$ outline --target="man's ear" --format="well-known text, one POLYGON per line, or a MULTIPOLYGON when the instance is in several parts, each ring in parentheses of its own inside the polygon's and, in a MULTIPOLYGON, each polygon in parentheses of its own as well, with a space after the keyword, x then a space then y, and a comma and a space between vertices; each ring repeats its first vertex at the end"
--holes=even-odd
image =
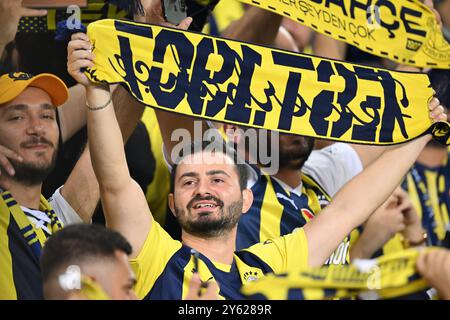
POLYGON ((168 198, 168 202, 169 208, 173 215, 176 217, 176 214, 174 200, 174 195, 173 193, 169 193, 168 198))
POLYGON ((250 189, 247 188, 242 191, 243 195, 243 205, 242 212, 243 214, 247 212, 251 207, 253 203, 253 193, 251 189, 250 189))
POLYGON ((223 129, 226 136, 228 140, 233 142, 234 144, 238 144, 242 138, 242 131, 239 127, 239 126, 232 124, 223 124, 223 129))

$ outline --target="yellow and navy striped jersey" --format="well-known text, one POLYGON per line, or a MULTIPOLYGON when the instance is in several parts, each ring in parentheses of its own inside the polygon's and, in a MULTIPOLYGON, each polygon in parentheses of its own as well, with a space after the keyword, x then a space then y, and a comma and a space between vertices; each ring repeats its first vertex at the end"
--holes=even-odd
POLYGON ((402 186, 408 193, 419 216, 422 220, 423 228, 427 231, 429 244, 435 246, 440 245, 440 241, 444 239, 446 232, 446 227, 449 223, 449 213, 450 199, 449 195, 450 185, 450 165, 447 157, 445 161, 441 166, 432 168, 424 165, 420 163, 416 163, 412 168, 406 177, 402 186))
POLYGON ((129 261, 136 275, 137 280, 135 291, 139 299, 183 299, 188 292, 189 284, 196 268, 202 282, 214 280, 218 283, 220 288, 218 293, 221 298, 234 300, 245 299, 241 291, 242 286, 263 276, 268 273, 276 273, 297 272, 308 265, 308 245, 306 236, 303 229, 298 229, 292 233, 283 237, 275 238, 240 251, 235 252, 232 264, 228 265, 214 262, 203 255, 199 254, 197 263, 191 248, 173 239, 169 235, 158 223, 154 221, 141 251, 135 259, 129 261))
POLYGON ((8 191, 2 191, 0 199, 0 300, 8 299, 43 299, 42 284, 39 259, 43 245, 51 233, 61 228, 61 224, 58 218, 48 203, 42 195, 39 210, 46 215, 46 219, 42 220, 28 217, 8 191))
MULTIPOLYGON (((428 235, 428 245, 439 246, 441 241, 444 240, 446 233, 446 227, 449 223, 449 211, 450 199, 449 195, 450 185, 450 167, 447 158, 442 166, 431 168, 417 162, 413 166, 405 177, 401 187, 408 192, 411 201, 428 235)), ((398 233, 392 238, 379 250, 375 253, 373 257, 389 254, 404 250, 403 240, 403 236, 398 233)), ((356 241, 363 229, 361 227, 354 231, 352 235, 352 242, 356 241)))
POLYGON ((296 228, 304 226, 309 221, 321 210, 321 207, 329 203, 330 198, 313 179, 305 174, 302 174, 302 183, 300 195, 292 191, 290 192, 283 187, 279 180, 271 176, 263 174, 258 168, 254 167, 254 169, 258 174, 257 180, 251 189, 253 193, 254 200, 252 206, 249 211, 240 218, 238 226, 237 245, 238 249, 246 248, 254 244, 265 241, 270 238, 285 235, 291 232, 296 228))

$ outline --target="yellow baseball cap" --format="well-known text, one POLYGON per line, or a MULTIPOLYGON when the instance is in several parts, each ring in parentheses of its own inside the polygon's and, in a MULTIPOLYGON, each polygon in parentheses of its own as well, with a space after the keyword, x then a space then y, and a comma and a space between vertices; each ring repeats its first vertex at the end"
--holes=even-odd
POLYGON ((36 76, 26 73, 21 72, 17 73, 11 73, 0 76, 0 105, 10 102, 18 96, 28 87, 36 87, 43 90, 51 97, 53 105, 56 107, 62 105, 68 98, 68 90, 65 84, 61 79, 54 75, 47 73, 40 74, 36 76))

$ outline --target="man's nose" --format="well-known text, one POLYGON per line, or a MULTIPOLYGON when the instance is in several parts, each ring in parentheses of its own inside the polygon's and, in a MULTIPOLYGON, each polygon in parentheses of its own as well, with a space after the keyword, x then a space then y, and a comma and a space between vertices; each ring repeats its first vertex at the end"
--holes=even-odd
POLYGON ((31 135, 43 135, 45 131, 44 128, 42 121, 39 118, 33 117, 30 121, 29 125, 27 129, 27 133, 31 135))

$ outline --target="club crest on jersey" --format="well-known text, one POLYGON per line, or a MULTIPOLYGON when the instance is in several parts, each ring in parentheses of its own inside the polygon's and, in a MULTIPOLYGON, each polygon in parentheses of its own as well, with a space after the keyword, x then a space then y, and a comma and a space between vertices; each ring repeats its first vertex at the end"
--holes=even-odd
POLYGON ((249 272, 245 272, 243 276, 245 281, 248 282, 252 282, 258 280, 258 272, 256 271, 247 271, 249 272))

